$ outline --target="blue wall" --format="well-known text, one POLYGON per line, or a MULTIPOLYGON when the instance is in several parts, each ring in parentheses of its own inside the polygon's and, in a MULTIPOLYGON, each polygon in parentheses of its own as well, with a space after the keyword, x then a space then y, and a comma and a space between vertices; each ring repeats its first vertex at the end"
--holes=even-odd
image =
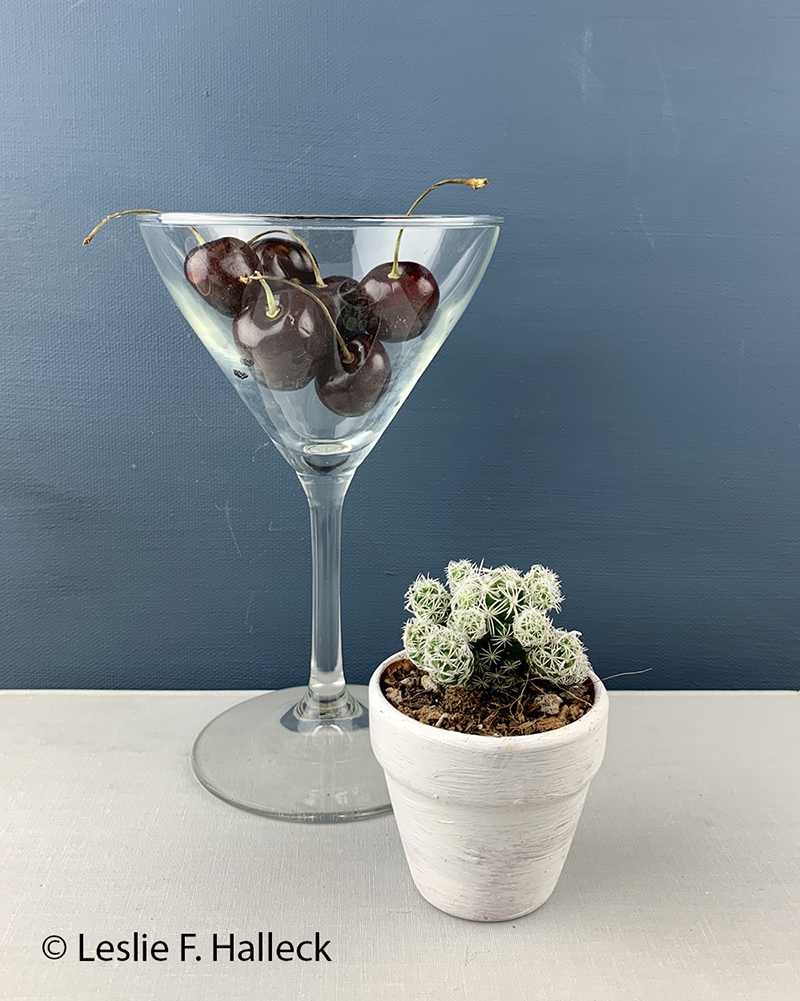
POLYGON ((800 343, 797 334, 800 249, 800 21, 796 4, 774 0, 700 4, 631 0, 365 2, 266 4, 211 0, 5 0, 0 17, 0 226, 4 294, 0 299, 0 685, 13 687, 256 688, 303 683, 307 674, 310 566, 308 518, 300 485, 222 377, 162 288, 131 219, 112 224, 85 250, 80 239, 106 213, 125 208, 378 214, 403 211, 425 186, 445 176, 487 175, 486 192, 446 187, 430 198, 429 212, 489 212, 507 218, 496 255, 466 315, 354 480, 344 511, 343 627, 347 677, 360 683, 399 642, 405 588, 419 571, 439 574, 452 557, 525 566, 542 561, 560 573, 567 596, 560 623, 581 630, 600 676, 651 669, 610 684, 630 688, 797 688, 800 611, 800 343))

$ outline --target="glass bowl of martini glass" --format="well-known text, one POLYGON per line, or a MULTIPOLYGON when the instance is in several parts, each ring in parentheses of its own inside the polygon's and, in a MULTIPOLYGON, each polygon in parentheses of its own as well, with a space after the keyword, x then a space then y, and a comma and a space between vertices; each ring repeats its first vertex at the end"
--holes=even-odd
POLYGON ((144 242, 171 296, 229 382, 299 478, 310 508, 312 549, 312 617, 309 685, 272 691, 237 704, 208 723, 194 742, 192 761, 196 777, 211 792, 237 807, 280 819, 307 822, 351 821, 391 810, 383 775, 369 747, 367 686, 345 684, 340 622, 340 550, 342 505, 351 480, 453 328, 477 289, 494 249, 502 219, 488 216, 318 217, 148 212, 136 214, 144 242))

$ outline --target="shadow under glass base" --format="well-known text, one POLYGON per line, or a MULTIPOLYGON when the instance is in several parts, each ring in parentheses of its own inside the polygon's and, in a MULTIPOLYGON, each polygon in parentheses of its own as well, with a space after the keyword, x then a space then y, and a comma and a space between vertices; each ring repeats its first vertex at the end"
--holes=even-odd
POLYGON ((372 752, 367 721, 367 686, 347 686, 364 710, 360 717, 329 722, 299 719, 293 711, 308 689, 301 687, 270 692, 233 706, 208 723, 195 740, 191 763, 198 779, 211 793, 239 808, 270 817, 296 822, 317 823, 353 821, 389 812, 391 807, 383 773, 372 752))

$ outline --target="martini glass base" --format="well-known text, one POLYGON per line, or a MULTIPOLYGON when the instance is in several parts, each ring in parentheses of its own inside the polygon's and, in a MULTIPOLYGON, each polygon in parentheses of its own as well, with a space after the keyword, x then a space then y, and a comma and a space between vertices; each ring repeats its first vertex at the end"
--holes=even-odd
MULTIPOLYGON (((283 820, 310 823, 346 822, 383 814, 392 810, 383 773, 371 750, 366 710, 360 718, 328 721, 298 719, 293 711, 308 689, 300 687, 269 692, 233 706, 208 723, 197 737, 192 752, 192 767, 199 781, 214 795, 243 810, 283 820)), ((367 686, 347 686, 362 707, 367 707, 367 686)))

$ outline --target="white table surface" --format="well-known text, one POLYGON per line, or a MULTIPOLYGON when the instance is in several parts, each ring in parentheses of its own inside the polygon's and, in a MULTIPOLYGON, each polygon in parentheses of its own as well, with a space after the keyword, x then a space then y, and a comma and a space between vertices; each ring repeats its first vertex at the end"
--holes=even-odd
POLYGON ((74 999, 328 1001, 367 999, 525 1001, 727 1001, 800 998, 800 866, 800 694, 792 692, 612 692, 607 757, 591 788, 573 846, 555 893, 539 911, 510 923, 485 925, 461 921, 435 910, 419 896, 406 869, 392 815, 343 825, 306 826, 270 820, 236 810, 207 793, 193 777, 188 759, 192 738, 208 718, 254 692, 6 691, 0 695, 0 999, 7 1001, 74 999), (277 939, 330 939, 331 962, 209 962, 212 933, 248 940, 271 930, 277 939), (135 930, 168 943, 167 962, 78 962, 78 935, 87 945, 130 938, 135 930), (204 960, 179 962, 180 932, 194 932, 204 960), (69 951, 59 961, 44 958, 41 942, 49 935, 62 935, 69 951))

